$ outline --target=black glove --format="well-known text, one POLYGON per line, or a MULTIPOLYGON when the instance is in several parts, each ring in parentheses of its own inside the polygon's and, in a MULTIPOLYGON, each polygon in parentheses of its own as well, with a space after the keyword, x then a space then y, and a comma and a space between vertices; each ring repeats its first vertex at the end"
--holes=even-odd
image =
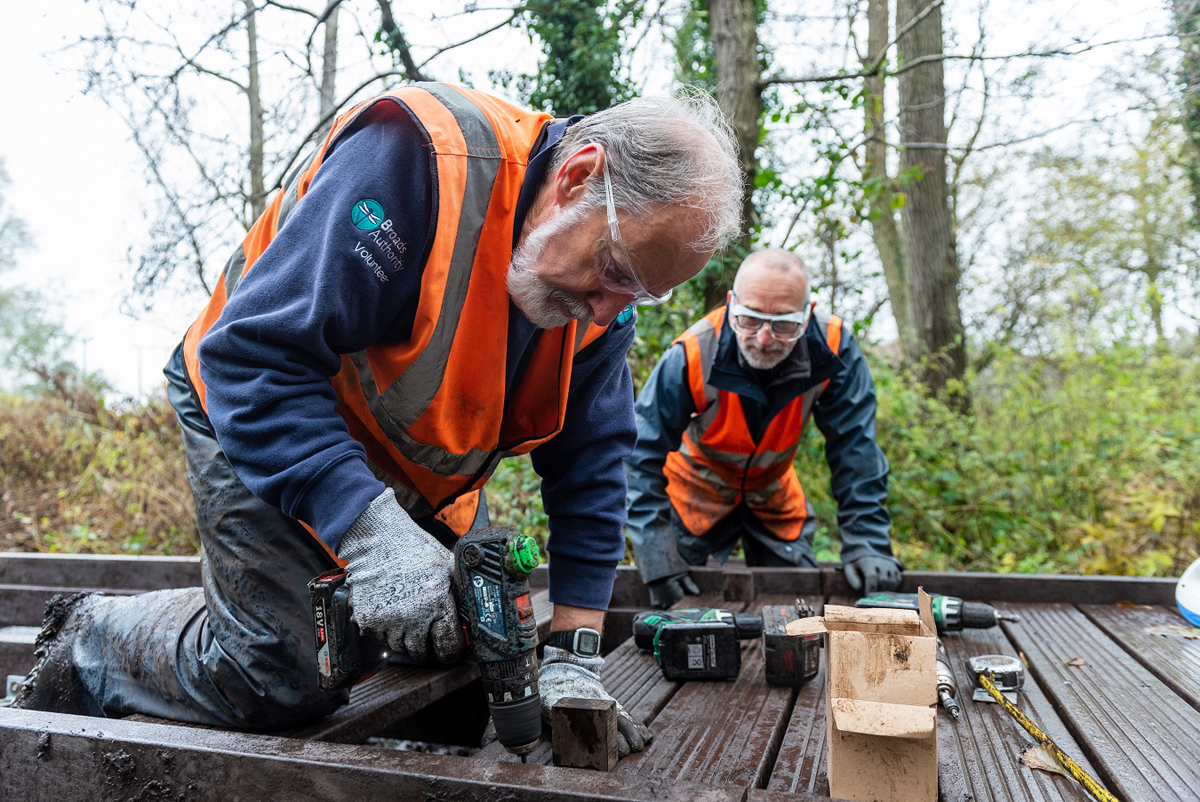
POLYGON ((879 591, 890 591, 898 588, 902 578, 900 564, 892 557, 881 555, 865 555, 844 564, 843 569, 848 584, 856 591, 866 595, 879 591))
POLYGON ((647 583, 649 593, 652 606, 658 609, 667 609, 687 595, 700 595, 700 590, 686 572, 658 579, 647 583))

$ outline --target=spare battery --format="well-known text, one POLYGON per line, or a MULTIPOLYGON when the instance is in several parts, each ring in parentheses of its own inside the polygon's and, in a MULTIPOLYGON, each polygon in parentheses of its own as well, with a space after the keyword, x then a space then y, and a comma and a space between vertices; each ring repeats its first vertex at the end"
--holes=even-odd
POLYGON ((741 666, 741 656, 737 629, 730 621, 680 621, 667 624, 660 631, 654 649, 655 658, 667 679, 676 681, 733 679, 738 676, 741 666))
POLYGON ((764 605, 761 610, 763 623, 761 639, 764 659, 765 678, 768 684, 789 687, 799 687, 816 676, 819 670, 821 634, 799 635, 789 635, 786 631, 787 622, 814 615, 813 608, 798 599, 795 604, 780 604, 764 605))

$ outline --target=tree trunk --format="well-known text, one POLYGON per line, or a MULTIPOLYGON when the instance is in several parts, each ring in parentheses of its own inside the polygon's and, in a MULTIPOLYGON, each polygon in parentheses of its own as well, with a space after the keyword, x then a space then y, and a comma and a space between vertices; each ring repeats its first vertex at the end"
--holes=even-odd
MULTIPOLYGON (((892 205, 896 195, 894 182, 887 169, 887 142, 883 54, 890 37, 889 0, 868 0, 868 53, 865 67, 878 64, 877 73, 865 79, 864 119, 866 138, 863 178, 871 188, 872 236, 880 258, 888 289, 888 298, 897 327, 897 335, 900 343, 911 343, 914 339, 911 323, 908 295, 908 286, 902 240, 892 205)), ((911 352, 911 346, 904 345, 905 352, 911 352)))
MULTIPOLYGON (((716 93, 718 104, 734 129, 745 186, 742 206, 744 226, 742 235, 735 245, 735 255, 740 258, 749 252, 751 241, 750 233, 757 223, 753 202, 756 176, 756 153, 760 132, 760 120, 762 107, 755 0, 709 0, 709 21, 717 83, 716 93)), ((717 275, 716 280, 707 282, 705 289, 705 308, 711 308, 724 301, 729 284, 717 275)))
POLYGON ((266 209, 266 189, 264 185, 264 114, 261 99, 257 46, 256 16, 255 3, 251 0, 244 0, 246 15, 248 43, 248 75, 247 90, 249 109, 249 122, 250 144, 248 156, 250 181, 249 201, 251 214, 250 223, 257 219, 266 209))
POLYGON ((1200 0, 1172 0, 1173 10, 1182 58, 1180 63, 1179 80, 1182 87, 1182 122, 1187 142, 1183 155, 1184 165, 1192 191, 1192 226, 1200 228, 1200 98, 1196 97, 1200 89, 1200 0))
POLYGON ((911 323, 916 336, 908 356, 918 367, 919 375, 929 390, 936 393, 946 388, 948 381, 965 377, 966 351, 958 295, 959 276, 947 192, 946 158, 945 93, 943 64, 940 58, 943 43, 941 6, 927 8, 933 0, 897 0, 897 26, 900 30, 924 12, 928 12, 897 40, 902 66, 926 56, 933 59, 899 74, 901 169, 915 172, 902 213, 911 323))
POLYGON ((336 82, 338 47, 337 41, 338 31, 338 15, 339 7, 334 7, 327 16, 324 25, 324 35, 322 70, 320 90, 319 117, 328 121, 321 129, 316 138, 318 142, 323 140, 325 136, 332 127, 336 103, 336 82))

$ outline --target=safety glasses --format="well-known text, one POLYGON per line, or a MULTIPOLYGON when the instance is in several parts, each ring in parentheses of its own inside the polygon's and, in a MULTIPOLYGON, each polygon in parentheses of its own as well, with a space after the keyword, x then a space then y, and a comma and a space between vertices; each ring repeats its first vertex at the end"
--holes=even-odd
POLYGON ((671 288, 661 295, 654 295, 648 291, 634 270, 620 234, 606 157, 602 169, 606 198, 607 216, 610 238, 610 255, 601 269, 601 285, 609 290, 620 294, 634 296, 633 305, 642 306, 653 306, 665 303, 672 295, 671 288))
POLYGON ((730 312, 730 320, 735 331, 747 335, 754 335, 766 324, 773 337, 782 342, 791 342, 797 340, 807 328, 815 303, 810 303, 803 309, 784 314, 770 315, 749 308, 737 302, 737 296, 733 294, 730 312))

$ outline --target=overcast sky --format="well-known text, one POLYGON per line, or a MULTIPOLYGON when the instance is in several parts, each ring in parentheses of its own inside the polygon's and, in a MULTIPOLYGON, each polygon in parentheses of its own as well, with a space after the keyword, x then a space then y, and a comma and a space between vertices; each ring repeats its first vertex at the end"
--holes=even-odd
POLYGON ((18 267, 4 275, 5 284, 19 283, 46 292, 53 307, 47 311, 80 338, 72 357, 90 370, 101 369, 123 395, 147 393, 161 382, 161 368, 190 319, 191 311, 165 309, 138 322, 120 313, 121 296, 128 291, 126 251, 141 225, 142 167, 125 127, 100 101, 80 95, 78 76, 58 73, 45 55, 76 39, 93 10, 91 5, 77 2, 8 4, 0 34, 0 103, 7 121, 0 129, 0 154, 13 181, 8 191, 11 211, 26 221, 34 237, 34 249, 19 256, 18 267))
MULTIPOLYGON (((28 223, 35 238, 34 249, 20 256, 18 268, 0 277, 5 286, 18 283, 47 292, 54 307, 48 311, 79 338, 72 357, 90 370, 101 369, 123 395, 144 395, 161 385, 161 365, 199 309, 202 299, 182 301, 156 297, 154 311, 134 319, 120 312, 122 298, 129 290, 128 250, 140 241, 145 221, 143 165, 123 123, 98 100, 80 94, 80 77, 60 69, 69 59, 47 57, 96 28, 95 4, 77 0, 57 0, 51 3, 8 3, 0 36, 0 105, 8 122, 0 128, 0 156, 10 173, 9 208, 28 223)), ((1146 4, 1134 0, 1106 0, 1095 4, 1093 14, 1107 19, 1094 31, 1119 38, 1140 32, 1145 24, 1146 4)), ((1020 0, 1011 0, 1015 13, 1034 14, 1047 6, 1020 0)), ((1001 27, 1009 33, 1047 25, 1047 20, 1022 19, 1018 25, 1001 27)), ((1085 105, 1089 94, 1086 90, 1068 96, 1085 105)), ((498 50, 486 48, 489 66, 498 50)), ((1156 5, 1152 16, 1164 12, 1156 5)))

